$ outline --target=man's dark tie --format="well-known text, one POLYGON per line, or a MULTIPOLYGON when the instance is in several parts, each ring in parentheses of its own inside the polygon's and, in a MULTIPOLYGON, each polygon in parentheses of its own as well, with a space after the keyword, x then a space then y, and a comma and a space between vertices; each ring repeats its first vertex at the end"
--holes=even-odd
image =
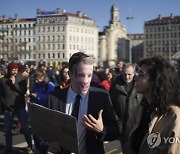
POLYGON ((76 117, 77 121, 78 120, 78 116, 79 110, 80 100, 81 96, 79 95, 80 94, 76 95, 76 97, 74 105, 73 110, 71 114, 72 116, 76 117))

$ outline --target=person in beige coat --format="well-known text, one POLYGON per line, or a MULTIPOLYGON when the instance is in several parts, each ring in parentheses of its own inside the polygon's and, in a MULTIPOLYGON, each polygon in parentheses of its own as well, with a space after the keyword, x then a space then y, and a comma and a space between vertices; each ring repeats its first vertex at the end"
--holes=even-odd
POLYGON ((155 57, 151 58, 145 59, 140 62, 140 69, 138 75, 135 80, 136 80, 136 85, 135 87, 137 92, 143 94, 144 97, 141 103, 134 109, 132 114, 127 123, 126 140, 125 153, 130 154, 180 154, 180 101, 178 96, 180 87, 179 79, 176 74, 174 68, 165 60, 161 58, 155 57))

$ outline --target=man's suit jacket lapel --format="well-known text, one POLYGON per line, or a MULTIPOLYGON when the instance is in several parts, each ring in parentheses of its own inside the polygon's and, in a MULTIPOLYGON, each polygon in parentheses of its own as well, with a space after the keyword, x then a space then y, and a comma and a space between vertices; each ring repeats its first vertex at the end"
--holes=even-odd
POLYGON ((90 87, 89 93, 88 108, 88 114, 90 114, 94 117, 97 118, 98 114, 97 116, 98 111, 98 107, 99 109, 98 104, 98 100, 99 100, 97 95, 96 92, 95 92, 93 87, 90 87), (96 103, 96 105, 93 104, 96 103))

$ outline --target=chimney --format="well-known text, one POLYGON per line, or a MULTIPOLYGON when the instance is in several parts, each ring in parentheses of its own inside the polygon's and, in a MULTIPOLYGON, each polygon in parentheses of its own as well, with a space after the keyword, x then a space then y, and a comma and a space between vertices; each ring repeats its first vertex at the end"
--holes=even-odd
POLYGON ((18 14, 15 14, 15 20, 18 21, 19 19, 18 14))
POLYGON ((57 14, 61 14, 61 9, 59 8, 57 8, 56 11, 57 14))
POLYGON ((170 16, 172 19, 174 18, 173 13, 171 13, 170 16))
POLYGON ((67 11, 65 10, 63 10, 59 8, 57 8, 56 11, 57 14, 62 15, 67 11))
POLYGON ((41 9, 37 9, 36 13, 37 11, 37 15, 40 15, 41 13, 41 9))
POLYGON ((11 17, 8 17, 8 20, 12 22, 13 21, 11 17))
POLYGON ((162 17, 160 13, 158 16, 159 19, 162 19, 162 17))
POLYGON ((77 15, 78 17, 82 17, 83 15, 84 14, 80 11, 77 11, 77 15))
POLYGON ((3 15, 2 18, 3 21, 5 21, 5 15, 3 15))

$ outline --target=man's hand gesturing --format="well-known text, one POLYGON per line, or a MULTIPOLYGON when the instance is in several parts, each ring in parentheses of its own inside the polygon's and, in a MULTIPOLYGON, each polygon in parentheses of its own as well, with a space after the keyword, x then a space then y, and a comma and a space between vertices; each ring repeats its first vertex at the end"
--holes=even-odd
POLYGON ((85 115, 84 114, 83 121, 83 125, 87 128, 93 131, 98 133, 102 132, 104 128, 102 118, 102 114, 103 110, 100 110, 98 114, 98 119, 96 120, 91 114, 85 115))

